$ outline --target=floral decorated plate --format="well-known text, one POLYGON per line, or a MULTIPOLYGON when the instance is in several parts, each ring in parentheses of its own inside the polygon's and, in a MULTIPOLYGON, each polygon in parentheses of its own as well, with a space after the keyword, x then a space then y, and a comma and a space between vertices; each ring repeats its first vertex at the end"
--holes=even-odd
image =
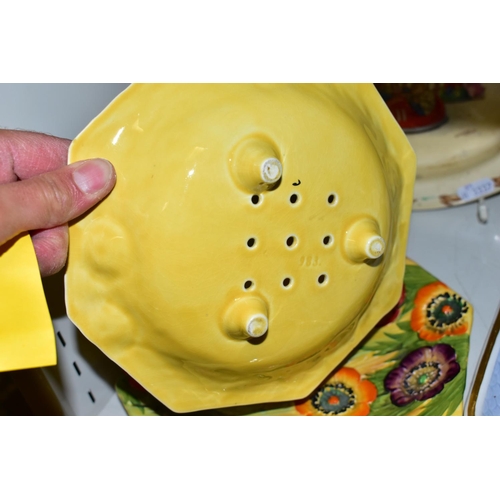
MULTIPOLYGON (((326 416, 385 415, 462 415, 470 332, 472 324, 472 307, 462 297, 412 261, 407 260, 403 289, 400 301, 392 311, 383 318, 361 346, 308 397, 299 401, 238 407, 192 413, 192 415, 310 415, 326 416)), ((128 415, 175 415, 128 376, 117 384, 117 393, 128 415)))

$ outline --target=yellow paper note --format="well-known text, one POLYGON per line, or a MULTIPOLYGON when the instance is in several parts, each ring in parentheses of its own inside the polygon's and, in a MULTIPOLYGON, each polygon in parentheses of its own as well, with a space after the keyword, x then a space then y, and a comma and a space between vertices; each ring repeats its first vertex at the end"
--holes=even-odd
POLYGON ((30 236, 24 235, 13 240, 0 247, 0 371, 6 371, 54 365, 56 361, 56 350, 53 326, 46 302, 36 257, 30 236))

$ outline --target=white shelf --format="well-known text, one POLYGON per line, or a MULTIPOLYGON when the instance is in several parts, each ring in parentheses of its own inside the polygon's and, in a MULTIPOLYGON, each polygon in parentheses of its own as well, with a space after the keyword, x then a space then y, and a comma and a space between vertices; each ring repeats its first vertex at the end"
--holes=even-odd
POLYGON ((43 373, 62 406, 65 414, 70 415, 126 415, 124 410, 116 395, 114 384, 122 371, 80 333, 66 316, 54 320, 54 327, 57 337, 56 341, 58 358, 58 366, 42 369, 43 373))

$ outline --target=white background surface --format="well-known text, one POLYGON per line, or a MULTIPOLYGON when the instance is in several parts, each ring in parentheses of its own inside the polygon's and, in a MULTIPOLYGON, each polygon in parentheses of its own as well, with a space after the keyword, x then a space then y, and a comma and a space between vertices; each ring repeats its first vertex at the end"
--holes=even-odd
MULTIPOLYGON (((466 392, 468 391, 488 333, 496 313, 500 297, 500 196, 486 200, 490 218, 485 225, 477 220, 477 203, 461 207, 413 213, 407 255, 472 303, 475 315, 472 329, 466 392)), ((72 139, 124 88, 126 84, 0 84, 0 127, 38 131, 72 139)), ((56 305, 52 307, 55 326, 65 340, 66 347, 57 339, 59 366, 44 371, 67 414, 88 415, 125 415, 113 389, 113 382, 117 372, 115 365, 78 333, 64 315, 64 308, 60 291, 61 284, 57 277, 48 281, 46 288, 49 302, 56 305), (73 366, 76 361, 80 374, 73 366), (88 395, 91 391, 94 400, 88 395)))

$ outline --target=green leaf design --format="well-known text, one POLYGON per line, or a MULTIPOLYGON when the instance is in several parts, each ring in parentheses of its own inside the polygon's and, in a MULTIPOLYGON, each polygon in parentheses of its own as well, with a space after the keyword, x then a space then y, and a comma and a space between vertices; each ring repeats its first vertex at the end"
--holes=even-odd
POLYGON ((424 286, 434 282, 439 281, 437 278, 418 265, 407 265, 405 271, 404 282, 407 287, 413 289, 417 291, 424 286))
POLYGON ((157 413, 146 405, 139 399, 132 394, 130 390, 121 387, 120 382, 115 387, 118 396, 125 410, 129 416, 158 416, 158 413, 157 413))
MULTIPOLYGON (((409 352, 417 348, 428 344, 428 342, 420 339, 417 333, 411 330, 401 329, 401 333, 394 333, 384 332, 383 338, 374 339, 372 342, 362 346, 360 350, 375 352, 379 354, 387 354, 393 352, 409 352)), ((397 326, 404 325, 403 323, 399 323, 397 326)))
POLYGON ((413 308, 415 297, 420 288, 434 282, 438 281, 435 276, 432 275, 420 267, 413 265, 407 265, 405 271, 404 282, 406 291, 406 295, 402 310, 402 314, 405 314, 413 308))
MULTIPOLYGON (((398 363, 408 354, 414 350, 427 345, 433 345, 437 343, 446 343, 453 347, 456 353, 461 369, 458 375, 451 381, 446 384, 441 392, 428 401, 415 401, 403 407, 394 406, 390 400, 390 394, 384 389, 384 381, 389 372, 398 366, 397 364, 378 371, 368 378, 377 388, 378 396, 371 406, 371 415, 405 415, 426 403, 420 415, 429 416, 451 415, 455 412, 463 400, 467 367, 467 363, 470 335, 465 335, 445 337, 438 342, 431 344, 421 340, 415 341, 415 332, 412 340, 408 344, 409 350, 401 350, 397 358, 398 363)), ((405 334, 386 334, 386 336, 395 340, 410 336, 405 334)))
POLYGON ((403 407, 399 407, 393 404, 390 399, 390 395, 386 393, 377 398, 372 404, 370 415, 379 416, 399 416, 406 415, 415 409, 423 403, 420 402, 413 402, 403 407))

